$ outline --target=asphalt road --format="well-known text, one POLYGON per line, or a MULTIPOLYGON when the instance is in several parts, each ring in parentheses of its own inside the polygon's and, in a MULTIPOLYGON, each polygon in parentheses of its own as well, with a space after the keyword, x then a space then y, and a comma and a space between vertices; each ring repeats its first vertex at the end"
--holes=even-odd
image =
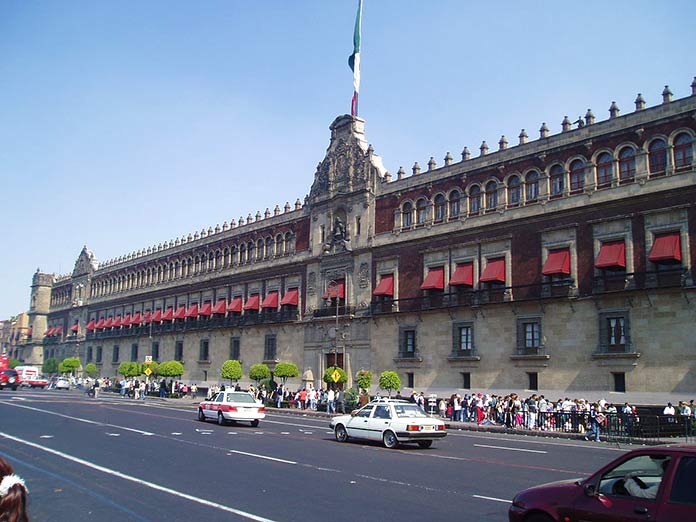
POLYGON ((221 426, 197 421, 195 405, 157 402, 138 402, 109 395, 93 401, 77 391, 0 391, 0 453, 26 481, 29 489, 30 521, 56 520, 59 515, 69 521, 224 521, 249 520, 287 522, 293 521, 418 520, 470 520, 478 522, 506 520, 509 503, 517 491, 544 482, 583 477, 630 448, 557 439, 452 431, 428 450, 408 446, 389 451, 377 444, 355 442, 340 444, 334 440, 326 419, 270 413, 257 429, 246 425, 221 426))

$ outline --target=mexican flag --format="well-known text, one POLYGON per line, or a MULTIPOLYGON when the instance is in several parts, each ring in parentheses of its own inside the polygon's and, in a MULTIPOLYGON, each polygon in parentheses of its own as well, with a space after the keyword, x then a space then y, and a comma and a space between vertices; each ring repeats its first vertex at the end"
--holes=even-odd
POLYGON ((362 0, 359 0, 359 4, 356 19, 353 40, 354 47, 352 55, 349 58, 349 65, 353 73, 354 92, 351 104, 351 116, 357 116, 358 112, 358 97, 360 81, 360 51, 361 29, 362 7, 362 0))

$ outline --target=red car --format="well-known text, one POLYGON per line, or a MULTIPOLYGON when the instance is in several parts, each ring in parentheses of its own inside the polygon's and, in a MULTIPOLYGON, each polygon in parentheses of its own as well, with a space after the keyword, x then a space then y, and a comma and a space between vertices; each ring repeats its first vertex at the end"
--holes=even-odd
POLYGON ((586 479, 561 481, 530 488, 516 495, 509 510, 509 522, 623 522, 645 521, 656 522, 684 522, 696 520, 696 446, 684 445, 646 448, 631 451, 616 459, 586 479))

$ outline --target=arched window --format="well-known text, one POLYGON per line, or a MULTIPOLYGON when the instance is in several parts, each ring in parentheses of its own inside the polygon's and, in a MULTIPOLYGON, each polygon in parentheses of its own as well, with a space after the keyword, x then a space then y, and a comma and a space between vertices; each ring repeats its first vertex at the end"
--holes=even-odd
POLYGON ((411 227, 413 224, 413 205, 409 202, 404 202, 402 209, 402 227, 405 228, 411 227))
POLYGON ((498 205, 498 186, 497 182, 493 181, 489 181, 486 185, 486 209, 491 210, 496 209, 498 205))
POLYGON ((201 265, 201 260, 197 255, 194 260, 194 274, 195 274, 199 273, 201 265))
POLYGON ((255 249, 255 243, 250 241, 247 245, 247 262, 250 263, 254 262, 256 254, 255 249))
POLYGON ((575 159, 570 165, 570 188, 571 192, 581 191, 584 189, 585 167, 585 162, 579 159, 575 159))
POLYGON ((526 202, 533 202, 537 200, 539 195, 539 173, 536 171, 531 171, 526 175, 525 182, 525 196, 526 202))
POLYGON ((215 269, 216 263, 216 256, 213 252, 209 252, 208 257, 208 271, 212 271, 215 269))
POLYGON ((455 219, 459 217, 461 209, 460 205, 461 199, 461 195, 460 191, 455 189, 450 193, 449 198, 449 219, 455 219))
POLYGON ((650 143, 648 151, 649 151, 649 162, 650 174, 654 176, 656 175, 665 174, 667 157, 666 142, 662 139, 655 139, 650 143))
POLYGON ((599 155, 597 159, 597 183, 598 187, 606 187, 611 184, 613 177, 613 161, 612 157, 609 153, 605 152, 599 155))
POLYGON ((479 185, 473 185, 469 190, 469 214, 478 214, 481 209, 481 190, 479 185))
POLYGON ((274 252, 273 251, 273 240, 270 236, 266 238, 265 243, 265 248, 264 257, 267 259, 273 256, 274 252))
POLYGON ((278 234, 275 239, 275 255, 277 256, 281 256, 283 252, 283 236, 280 234, 278 234))
POLYGON ((228 267, 231 261, 230 258, 230 251, 228 247, 224 247, 226 248, 223 251, 223 267, 228 267))
POLYGON ((214 267, 216 270, 222 268, 222 252, 218 249, 215 254, 215 265, 214 267))
POLYGON ((691 136, 686 133, 681 133, 675 138, 673 147, 674 155, 674 163, 675 169, 680 169, 690 167, 693 160, 693 146, 692 148, 693 141, 691 136))
POLYGON ((423 198, 417 199, 416 208, 417 209, 416 216, 416 220, 417 224, 422 225, 427 222, 427 213, 428 207, 427 200, 423 198))
POLYGON ((624 147, 619 154, 619 174, 620 182, 632 182, 635 178, 636 165, 635 160, 635 150, 631 147, 624 147))
POLYGON ((444 221, 446 213, 446 202, 445 198, 443 194, 437 194, 434 199, 434 209, 435 217, 434 215, 435 222, 440 222, 444 221))
POLYGON ((247 259, 246 244, 242 243, 240 247, 240 257, 239 261, 240 265, 245 263, 247 259))
POLYGON ((259 238, 256 243, 257 255, 256 260, 261 261, 264 257, 264 240, 260 238, 259 238))
POLYGON ((239 250, 236 244, 231 246, 231 263, 233 266, 238 264, 239 262, 239 250))
POLYGON ((295 249, 294 238, 291 232, 287 232, 284 237, 284 253, 287 254, 291 254, 295 249))
POLYGON ((564 187, 564 170, 562 166, 557 164, 552 167, 550 172, 551 190, 551 197, 559 197, 563 195, 564 187))
POLYGON ((519 176, 513 175, 508 179, 507 188, 507 200, 509 206, 515 206, 519 205, 521 197, 521 184, 519 176))

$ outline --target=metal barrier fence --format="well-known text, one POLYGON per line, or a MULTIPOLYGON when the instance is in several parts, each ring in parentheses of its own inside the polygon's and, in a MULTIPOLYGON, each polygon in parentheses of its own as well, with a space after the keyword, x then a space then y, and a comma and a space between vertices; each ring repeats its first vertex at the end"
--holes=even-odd
MULTIPOLYGON (((674 439, 680 443, 684 439, 688 442, 696 442, 696 421, 695 417, 644 414, 604 413, 602 421, 599 426, 601 440, 623 442, 664 443, 674 439)), ((545 412, 531 413, 527 411, 513 412, 501 412, 497 410, 479 413, 473 409, 464 421, 486 425, 502 425, 508 429, 523 429, 562 433, 573 433, 579 436, 594 435, 593 426, 589 412, 545 412)))

